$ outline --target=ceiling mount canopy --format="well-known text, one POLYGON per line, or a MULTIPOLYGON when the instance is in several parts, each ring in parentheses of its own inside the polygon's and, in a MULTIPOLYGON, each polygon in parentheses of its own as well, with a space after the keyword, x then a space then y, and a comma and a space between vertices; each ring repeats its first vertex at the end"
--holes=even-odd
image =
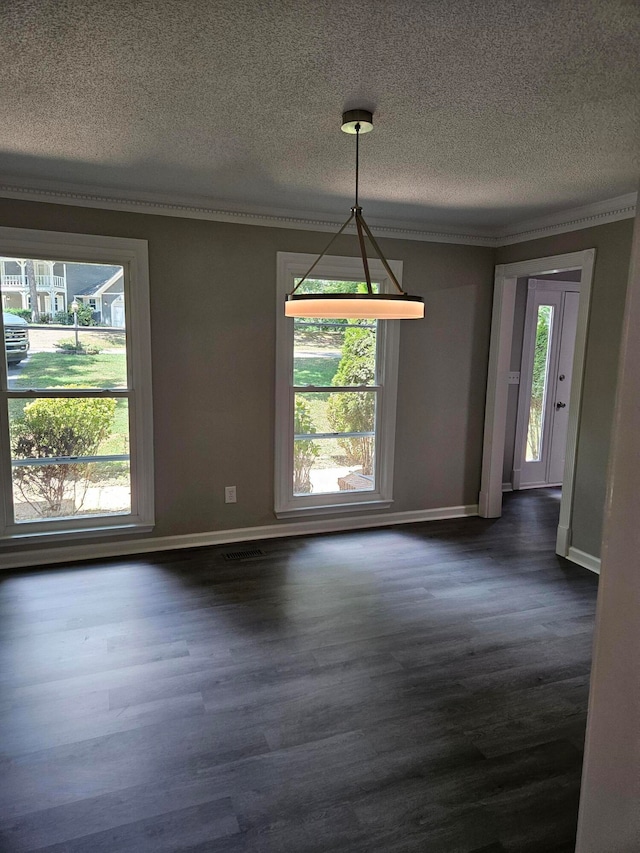
POLYGON ((323 251, 286 298, 285 316, 296 317, 374 319, 416 319, 424 317, 424 306, 422 297, 410 295, 403 291, 364 218, 358 197, 359 181, 359 134, 370 132, 373 128, 372 113, 362 108, 343 112, 341 130, 356 137, 355 201, 348 218, 337 233, 333 236, 323 251), (295 293, 312 272, 338 236, 342 234, 352 221, 355 223, 367 289, 366 293, 299 294, 295 293), (373 290, 365 244, 365 234, 397 291, 392 293, 378 293, 373 290))

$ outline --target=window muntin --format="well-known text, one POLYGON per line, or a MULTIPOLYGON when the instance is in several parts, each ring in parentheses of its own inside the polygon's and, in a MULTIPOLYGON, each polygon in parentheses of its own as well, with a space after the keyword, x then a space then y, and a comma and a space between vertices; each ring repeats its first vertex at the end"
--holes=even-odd
MULTIPOLYGON (((79 327, 74 326, 73 317, 57 319, 72 324, 56 330, 45 325, 29 327, 29 355, 16 364, 15 356, 0 360, 3 399, 0 408, 3 451, 0 467, 4 536, 42 535, 62 531, 84 533, 108 527, 138 527, 149 530, 153 522, 153 486, 147 247, 145 241, 0 228, 0 248, 15 250, 3 252, 3 261, 10 257, 31 260, 34 268, 60 271, 68 305, 80 290, 119 276, 122 328, 115 329, 86 324, 96 322, 80 299, 79 327)), ((0 279, 1 302, 6 310, 9 294, 22 283, 0 279)), ((10 263, 2 264, 0 270, 12 270, 10 263)))
MULTIPOLYGON (((390 504, 395 412, 395 385, 397 350, 397 321, 347 320, 279 317, 278 436, 276 451, 276 513, 283 516, 290 513, 378 504, 390 504)), ((361 279, 362 271, 352 259, 328 258, 329 266, 340 269, 340 274, 324 277, 322 267, 314 280, 305 281, 298 292, 366 292, 366 285, 361 279)), ((386 275, 381 264, 375 290, 386 289, 386 275)), ((300 279, 294 272, 287 278, 290 290, 300 279)), ((281 275, 280 290, 285 286, 281 275)))

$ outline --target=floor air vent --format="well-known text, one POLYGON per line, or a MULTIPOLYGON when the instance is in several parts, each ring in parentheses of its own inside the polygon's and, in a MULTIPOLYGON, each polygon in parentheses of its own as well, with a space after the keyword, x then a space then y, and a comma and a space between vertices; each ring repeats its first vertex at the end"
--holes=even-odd
POLYGON ((239 550, 225 553, 223 558, 227 561, 238 561, 257 557, 264 556, 264 552, 260 549, 256 548, 246 548, 248 549, 239 550))

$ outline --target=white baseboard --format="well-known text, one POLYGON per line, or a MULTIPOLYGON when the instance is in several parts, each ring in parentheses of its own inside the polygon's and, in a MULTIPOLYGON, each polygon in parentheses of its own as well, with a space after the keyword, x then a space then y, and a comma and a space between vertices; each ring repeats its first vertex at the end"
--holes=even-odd
POLYGON ((568 550, 567 559, 597 574, 600 574, 601 559, 572 546, 568 550))
POLYGON ((556 553, 561 556, 568 558, 569 548, 570 550, 572 532, 570 528, 559 523, 557 530, 556 543, 556 553))
POLYGON ((503 482, 502 485, 502 493, 511 492, 514 490, 511 482, 503 482))
POLYGON ((159 551, 227 544, 238 542, 321 533, 327 533, 419 522, 461 518, 478 515, 478 505, 458 506, 344 518, 310 520, 191 534, 120 541, 86 542, 82 544, 8 553, 0 556, 0 569, 13 569, 83 560, 117 557, 159 551))

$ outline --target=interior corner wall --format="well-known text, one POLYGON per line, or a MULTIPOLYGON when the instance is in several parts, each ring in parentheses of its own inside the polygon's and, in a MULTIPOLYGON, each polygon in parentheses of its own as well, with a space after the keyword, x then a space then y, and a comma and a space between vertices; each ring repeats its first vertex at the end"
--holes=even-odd
POLYGON ((505 246, 497 249, 496 264, 504 264, 595 248, 596 252, 588 333, 582 403, 577 451, 571 545, 578 549, 597 558, 600 554, 607 473, 616 384, 618 359, 632 242, 633 220, 627 219, 598 226, 505 246))
MULTIPOLYGON (((320 253, 326 244, 327 233, 266 227, 34 202, 0 199, 0 225, 146 239, 149 246, 154 420, 156 523, 153 538, 278 524, 273 512, 276 267, 277 251, 320 253), (237 485, 238 503, 224 504, 225 485, 237 485)), ((425 297, 426 320, 403 323, 401 329, 393 512, 477 504, 479 488, 495 250, 488 247, 383 239, 379 241, 387 257, 403 261, 405 289, 425 297)), ((333 254, 358 256, 355 236, 341 236, 332 249, 333 254)))
POLYGON ((636 216, 635 237, 623 329, 604 528, 602 562, 596 617, 595 636, 576 847, 576 853, 636 853, 640 848, 640 737, 640 656, 636 653, 640 643, 640 573, 637 566, 640 549, 640 495, 638 491, 638 434, 640 430, 640 245, 640 210, 636 216))

